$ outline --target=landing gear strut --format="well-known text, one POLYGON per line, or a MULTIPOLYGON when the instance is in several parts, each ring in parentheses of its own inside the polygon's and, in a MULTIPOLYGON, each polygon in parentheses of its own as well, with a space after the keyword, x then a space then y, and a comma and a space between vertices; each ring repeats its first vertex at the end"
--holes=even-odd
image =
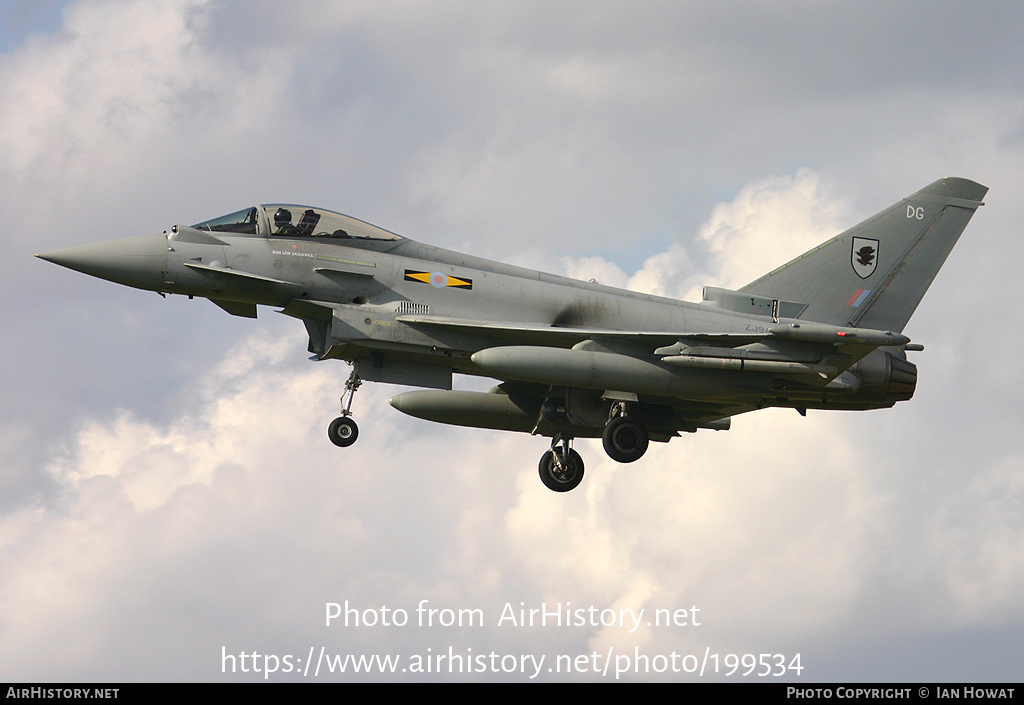
POLYGON ((563 437, 559 434, 553 438, 551 449, 542 455, 539 465, 539 473, 541 480, 547 488, 557 492, 567 492, 578 486, 584 477, 584 463, 581 456, 570 446, 571 438, 563 437))
POLYGON ((332 443, 339 447, 349 447, 358 439, 358 427, 356 423, 351 417, 351 407, 354 395, 363 382, 357 373, 353 370, 345 385, 345 393, 341 398, 341 416, 332 421, 328 429, 328 436, 332 443))
POLYGON ((625 404, 620 402, 612 405, 612 415, 605 427, 602 437, 603 445, 606 452, 613 460, 622 463, 630 463, 640 459, 648 449, 649 437, 646 428, 625 413, 625 404))

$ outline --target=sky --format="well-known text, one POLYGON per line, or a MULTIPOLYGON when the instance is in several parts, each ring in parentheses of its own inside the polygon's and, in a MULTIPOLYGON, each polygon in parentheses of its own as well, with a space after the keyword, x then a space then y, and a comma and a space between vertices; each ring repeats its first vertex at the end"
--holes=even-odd
POLYGON ((0 173, 3 400, 0 410, 0 680, 7 681, 917 681, 1017 681, 1024 647, 1024 471, 1020 313, 1024 168, 1024 79, 1018 55, 1024 12, 1019 2, 900 2, 357 2, 234 0, 2 0, 0 10, 0 173), (297 202, 341 211, 423 242, 534 268, 693 301, 703 285, 737 287, 945 175, 971 178, 992 189, 905 331, 922 345, 916 398, 888 410, 858 413, 768 410, 735 418, 728 433, 706 431, 656 445, 635 465, 617 466, 594 441, 578 441, 588 472, 579 489, 561 496, 543 488, 535 470, 547 441, 521 434, 440 426, 405 417, 386 403, 401 387, 365 384, 355 398, 359 443, 340 451, 325 438, 350 368, 340 362, 309 362, 303 326, 267 308, 256 321, 232 317, 208 302, 130 290, 33 259, 34 252, 166 230, 266 202, 297 202), (572 611, 573 623, 522 624, 519 610, 572 611), (749 654, 772 654, 772 676, 749 675, 749 654), (396 658, 361 672, 344 657, 396 658))

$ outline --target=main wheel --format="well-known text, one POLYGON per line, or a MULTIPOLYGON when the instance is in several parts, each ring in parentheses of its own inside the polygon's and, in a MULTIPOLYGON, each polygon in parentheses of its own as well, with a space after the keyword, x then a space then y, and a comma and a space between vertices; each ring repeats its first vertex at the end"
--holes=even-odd
POLYGON ((607 454, 614 460, 621 463, 631 463, 641 458, 647 450, 649 443, 649 436, 644 426, 625 416, 618 416, 609 421, 604 430, 602 439, 604 448, 607 454))
POLYGON ((581 456, 573 449, 568 449, 568 460, 563 460, 561 468, 555 463, 555 451, 561 455, 561 449, 546 451, 539 462, 539 474, 542 481, 547 488, 557 492, 564 492, 572 490, 580 484, 584 475, 584 463, 581 456))
POLYGON ((355 421, 346 416, 336 418, 329 426, 328 431, 328 436, 332 443, 340 447, 347 447, 352 445, 358 438, 358 427, 355 421))

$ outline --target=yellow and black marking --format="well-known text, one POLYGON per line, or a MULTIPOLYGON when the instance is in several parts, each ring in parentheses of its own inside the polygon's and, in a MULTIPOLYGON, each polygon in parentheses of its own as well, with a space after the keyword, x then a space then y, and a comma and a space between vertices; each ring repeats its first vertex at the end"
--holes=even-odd
POLYGON ((410 270, 404 270, 404 281, 415 281, 432 285, 436 288, 445 288, 472 289, 472 279, 455 277, 449 276, 439 272, 430 272, 410 270))

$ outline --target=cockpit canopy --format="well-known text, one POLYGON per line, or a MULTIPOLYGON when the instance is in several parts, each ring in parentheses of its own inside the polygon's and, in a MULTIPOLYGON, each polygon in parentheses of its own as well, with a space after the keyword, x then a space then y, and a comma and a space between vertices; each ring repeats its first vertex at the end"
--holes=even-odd
POLYGON ((196 224, 190 227, 203 231, 276 238, 327 238, 384 241, 399 241, 402 237, 395 234, 354 218, 324 209, 288 204, 268 204, 250 208, 196 224))

